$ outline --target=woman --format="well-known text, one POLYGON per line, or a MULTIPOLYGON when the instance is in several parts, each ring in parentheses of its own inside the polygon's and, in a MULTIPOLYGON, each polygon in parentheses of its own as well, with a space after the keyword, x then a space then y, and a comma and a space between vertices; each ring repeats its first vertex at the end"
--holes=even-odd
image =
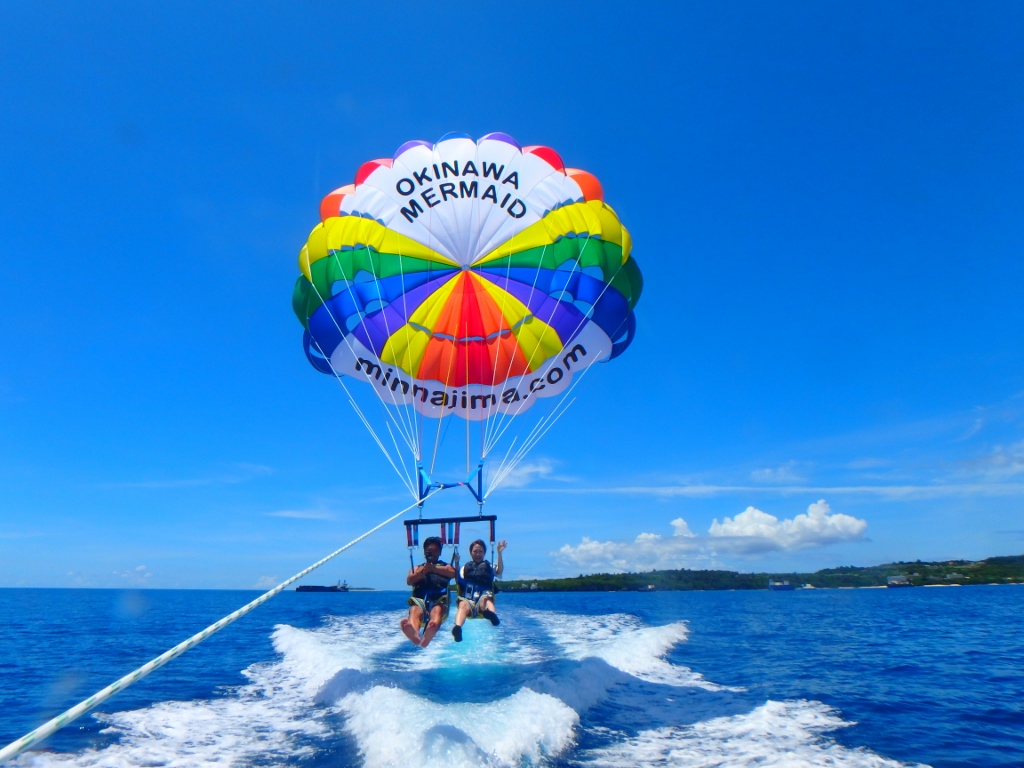
POLYGON ((413 595, 409 599, 409 615, 400 622, 401 630, 412 643, 421 647, 427 647, 448 614, 448 586, 451 578, 456 575, 455 568, 439 559, 441 552, 441 540, 437 537, 429 537, 423 541, 424 563, 411 569, 407 577, 407 584, 413 587, 413 595), (425 627, 421 639, 419 630, 425 622, 425 627))
POLYGON ((479 616, 488 619, 495 627, 501 622, 494 610, 495 606, 493 591, 495 578, 503 573, 503 564, 502 553, 508 544, 503 539, 497 543, 497 561, 493 568, 489 562, 483 559, 486 552, 486 544, 479 539, 472 542, 469 549, 471 561, 459 568, 456 577, 459 589, 458 608, 452 633, 456 642, 462 642, 462 628, 467 618, 479 616))

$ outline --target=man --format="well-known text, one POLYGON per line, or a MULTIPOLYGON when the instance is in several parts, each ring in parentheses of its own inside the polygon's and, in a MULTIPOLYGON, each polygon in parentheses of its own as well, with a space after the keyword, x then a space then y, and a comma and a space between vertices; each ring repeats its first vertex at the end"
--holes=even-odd
POLYGON ((424 563, 411 569, 407 577, 407 584, 413 587, 413 595, 409 599, 409 615, 399 623, 402 631, 413 644, 426 648, 447 616, 449 606, 448 587, 450 580, 456 575, 455 568, 439 559, 442 549, 441 540, 437 537, 429 537, 423 541, 424 563), (425 624, 421 638, 419 629, 425 624))

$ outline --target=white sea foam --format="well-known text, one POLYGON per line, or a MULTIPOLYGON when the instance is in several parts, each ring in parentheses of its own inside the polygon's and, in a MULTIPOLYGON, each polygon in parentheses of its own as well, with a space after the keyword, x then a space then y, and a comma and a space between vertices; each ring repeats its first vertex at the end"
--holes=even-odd
POLYGON ((524 689, 494 702, 440 704, 399 689, 376 686, 365 692, 348 694, 338 702, 338 708, 347 715, 347 728, 356 739, 367 767, 408 765, 456 768, 463 766, 517 766, 525 764, 541 764, 545 758, 561 753, 572 744, 578 717, 577 713, 554 697, 524 689))
POLYGON ((245 669, 248 683, 209 700, 162 703, 142 709, 98 716, 119 739, 116 744, 75 754, 33 753, 21 757, 15 764, 43 768, 72 765, 104 768, 271 765, 295 764, 324 748, 339 748, 338 717, 346 734, 339 757, 354 746, 367 767, 413 764, 420 766, 542 766, 554 758, 593 766, 684 765, 710 768, 835 766, 839 768, 892 768, 901 765, 866 750, 840 746, 827 734, 847 725, 836 712, 815 701, 769 702, 756 708, 743 690, 718 687, 690 670, 665 660, 669 651, 689 634, 683 621, 654 628, 627 614, 587 617, 547 611, 507 611, 498 630, 483 622, 469 622, 463 643, 454 644, 446 626, 428 649, 415 648, 398 631, 400 611, 334 618, 313 631, 278 625, 272 637, 281 659, 245 669), (440 702, 429 693, 440 679, 446 687, 440 702), (489 688, 489 664, 503 687, 489 688), (581 736, 589 746, 583 753, 571 751, 581 736), (459 696, 464 685, 473 695, 459 696))
POLYGON ((594 734, 612 741, 608 746, 588 750, 580 756, 580 764, 602 768, 618 768, 622 766, 686 766, 692 768, 812 768, 831 766, 838 768, 899 768, 909 765, 877 755, 865 749, 844 747, 828 737, 827 733, 853 724, 840 719, 835 711, 818 702, 799 701, 779 702, 770 701, 748 713, 716 718, 686 726, 672 726, 643 731, 632 737, 607 729, 595 729, 594 734))
POLYGON ((552 612, 533 611, 532 615, 538 620, 554 642, 560 646, 568 657, 573 659, 600 658, 613 667, 644 681, 679 686, 697 686, 710 690, 722 690, 721 686, 715 685, 690 669, 667 662, 664 657, 672 647, 686 640, 689 632, 685 623, 681 621, 657 627, 645 626, 637 617, 625 614, 612 614, 600 616, 583 616, 552 612))
POLYGON ((273 633, 274 648, 285 657, 281 663, 291 680, 302 687, 303 693, 312 696, 320 686, 340 670, 351 669, 366 671, 377 667, 380 659, 408 642, 397 630, 398 615, 390 612, 350 617, 333 617, 321 628, 314 630, 297 629, 286 625, 278 625, 273 633))
POLYGON ((279 662, 254 665, 243 672, 250 682, 231 690, 225 697, 208 700, 164 702, 138 710, 96 715, 109 726, 104 732, 118 734, 119 742, 101 749, 88 749, 78 754, 32 753, 22 756, 19 764, 39 767, 72 765, 116 768, 144 765, 171 767, 206 765, 230 766, 248 763, 253 760, 286 762, 313 753, 316 740, 329 735, 329 729, 322 721, 328 710, 313 705, 317 690, 344 669, 368 669, 374 656, 392 649, 403 639, 395 637, 390 614, 376 614, 357 618, 333 619, 320 629, 306 630, 279 624, 273 632, 274 648, 284 656, 279 662), (368 631, 381 640, 372 644, 364 642, 368 631))
MULTIPOLYGON (((503 614, 500 626, 496 629, 488 621, 480 619, 468 620, 463 629, 463 642, 455 643, 451 634, 454 617, 454 609, 427 649, 416 649, 406 639, 401 641, 410 651, 388 662, 391 668, 402 670, 430 670, 494 664, 505 666, 513 666, 537 663, 546 658, 512 614, 503 614)), ((394 614, 394 628, 405 614, 405 612, 394 614)))
POLYGON ((255 686, 246 686, 235 695, 222 699, 188 702, 165 702, 143 709, 98 717, 110 725, 106 732, 116 732, 121 736, 118 743, 99 750, 89 749, 77 754, 31 753, 21 758, 21 764, 35 766, 102 766, 112 768, 135 766, 167 766, 173 768, 202 765, 231 766, 246 763, 255 758, 283 760, 310 754, 313 747, 296 743, 297 736, 322 737, 328 732, 319 717, 285 697, 264 698, 255 686))

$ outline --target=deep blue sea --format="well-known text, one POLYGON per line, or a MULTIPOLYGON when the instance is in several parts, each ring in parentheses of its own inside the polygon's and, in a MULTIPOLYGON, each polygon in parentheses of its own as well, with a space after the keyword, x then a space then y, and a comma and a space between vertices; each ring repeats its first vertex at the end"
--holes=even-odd
MULTIPOLYGON (((286 592, 74 723, 14 764, 40 766, 462 766, 850 766, 1021 767, 1024 753, 1024 586, 946 588, 717 592, 498 595, 502 626, 469 621, 464 643, 454 644, 447 623, 429 649, 414 648, 397 631, 406 596, 398 592, 327 594, 286 592)), ((0 589, 0 738, 5 744, 243 604, 258 592, 0 589)))

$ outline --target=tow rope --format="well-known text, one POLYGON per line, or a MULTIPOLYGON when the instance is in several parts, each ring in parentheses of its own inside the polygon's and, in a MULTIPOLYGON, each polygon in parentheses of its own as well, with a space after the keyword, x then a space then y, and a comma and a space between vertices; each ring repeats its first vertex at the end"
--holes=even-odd
POLYGON ((422 503, 421 499, 405 508, 312 565, 288 579, 254 600, 138 668, 34 730, 9 744, 0 751, 0 763, 4 763, 40 741, 46 738, 108 699, 190 649, 275 596, 290 585, 422 503))

